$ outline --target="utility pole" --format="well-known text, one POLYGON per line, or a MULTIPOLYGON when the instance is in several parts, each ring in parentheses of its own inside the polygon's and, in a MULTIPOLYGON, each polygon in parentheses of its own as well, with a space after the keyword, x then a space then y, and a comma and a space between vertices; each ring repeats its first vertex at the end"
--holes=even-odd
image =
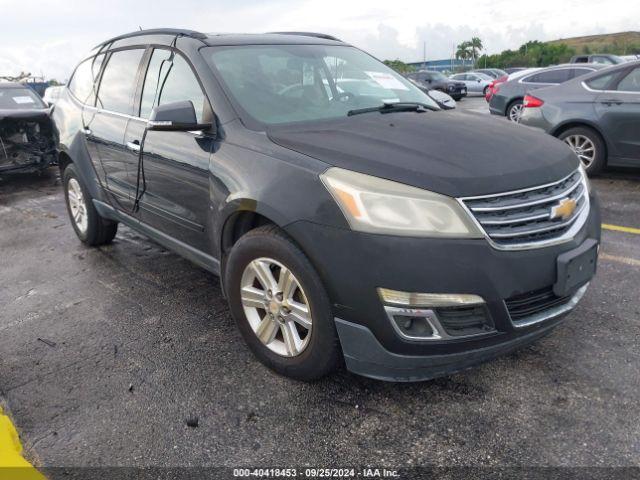
POLYGON ((426 69, 426 41, 423 41, 423 68, 426 69))

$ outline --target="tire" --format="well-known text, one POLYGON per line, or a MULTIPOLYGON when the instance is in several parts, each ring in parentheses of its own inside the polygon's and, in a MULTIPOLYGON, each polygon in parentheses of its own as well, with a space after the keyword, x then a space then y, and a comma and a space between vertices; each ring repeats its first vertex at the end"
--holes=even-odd
POLYGON ((85 244, 89 246, 97 246, 110 243, 114 238, 117 232, 118 223, 105 219, 99 215, 92 202, 90 194, 77 174, 75 167, 71 162, 65 169, 63 173, 63 181, 66 205, 73 229, 80 240, 85 244), (78 209, 82 210, 81 215, 77 217, 78 209), (82 218, 81 222, 78 218, 82 218))
POLYGON ((482 93, 483 97, 486 97, 488 93, 489 89, 489 86, 485 86, 482 93))
MULTIPOLYGON (((260 362, 278 373, 297 380, 310 381, 323 377, 338 368, 342 362, 342 356, 329 299, 320 278, 308 259, 295 243, 275 225, 266 225, 253 230, 241 237, 233 247, 227 259, 225 273, 225 288, 233 317, 247 345, 260 362), (270 320, 269 315, 274 309, 271 303, 263 308, 246 303, 247 289, 265 293, 259 296, 261 303, 266 298, 284 298, 278 291, 286 289, 275 288, 270 297, 267 289, 263 288, 257 275, 253 281, 254 264, 268 265, 271 260, 290 271, 300 288, 296 290, 297 301, 304 302, 310 312, 311 328, 307 331, 290 317, 282 323, 283 316, 277 315, 278 321, 270 320), (291 354, 284 335, 289 327, 297 329, 299 339, 305 334, 305 346, 297 354, 291 354), (263 322, 272 322, 263 325, 276 325, 262 329, 263 322), (257 338, 260 331, 266 340, 257 338)), ((271 280, 282 281, 281 268, 272 264, 271 280)))
POLYGON ((598 132, 588 127, 573 127, 561 133, 558 138, 566 143, 578 156, 588 175, 595 175, 602 172, 606 165, 606 149, 604 141, 598 132))
POLYGON ((521 113, 523 106, 523 99, 516 99, 509 104, 506 109, 505 114, 506 118, 511 121, 515 123, 519 123, 519 117, 521 113))

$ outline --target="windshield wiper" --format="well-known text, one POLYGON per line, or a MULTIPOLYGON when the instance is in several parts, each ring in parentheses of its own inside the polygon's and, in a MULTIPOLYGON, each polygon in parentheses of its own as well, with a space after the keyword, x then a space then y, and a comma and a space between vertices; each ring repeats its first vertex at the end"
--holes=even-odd
POLYGON ((372 112, 388 113, 393 112, 413 111, 418 112, 425 112, 428 110, 434 110, 432 107, 426 104, 415 102, 389 102, 379 106, 351 110, 347 112, 348 116, 372 112))

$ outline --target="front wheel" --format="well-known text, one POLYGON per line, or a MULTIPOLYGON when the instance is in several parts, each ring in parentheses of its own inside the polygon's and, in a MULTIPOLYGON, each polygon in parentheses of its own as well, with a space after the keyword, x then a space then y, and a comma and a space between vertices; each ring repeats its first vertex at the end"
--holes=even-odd
POLYGON ((275 226, 267 225, 253 230, 241 237, 230 252, 226 266, 225 284, 232 314, 245 341, 253 353, 262 363, 279 373, 296 379, 308 381, 322 377, 337 368, 342 360, 329 298, 316 271, 299 247, 283 232, 275 226))
POLYGON ((63 181, 66 203, 69 216, 74 230, 79 239, 88 246, 97 246, 110 243, 117 233, 117 223, 106 219, 100 216, 92 202, 90 194, 79 177, 73 164, 69 164, 65 169, 63 173, 63 181))

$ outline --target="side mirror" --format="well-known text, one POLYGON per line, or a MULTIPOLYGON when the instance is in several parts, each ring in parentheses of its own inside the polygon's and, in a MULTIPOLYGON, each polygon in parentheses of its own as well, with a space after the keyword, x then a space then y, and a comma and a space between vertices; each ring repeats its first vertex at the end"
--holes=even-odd
POLYGON ((204 124, 198 123, 194 107, 192 101, 180 101, 163 104, 156 107, 152 110, 147 127, 149 131, 192 131, 208 129, 212 127, 212 123, 204 124))
POLYGON ((477 79, 477 83, 480 83, 481 81, 481 79, 477 79))

